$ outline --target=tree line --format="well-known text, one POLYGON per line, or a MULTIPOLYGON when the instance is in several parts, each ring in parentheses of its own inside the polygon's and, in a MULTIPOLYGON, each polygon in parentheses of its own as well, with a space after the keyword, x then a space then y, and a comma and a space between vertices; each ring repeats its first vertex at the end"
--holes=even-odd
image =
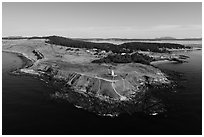
POLYGON ((93 62, 91 63, 138 63, 147 64, 149 65, 151 61, 155 60, 153 58, 146 55, 141 54, 137 53, 133 53, 135 54, 130 54, 122 55, 118 54, 112 55, 108 55, 108 56, 101 59, 91 61, 93 62))
POLYGON ((143 51, 147 51, 163 53, 168 52, 166 49, 166 48, 173 49, 190 48, 188 47, 183 46, 185 45, 170 43, 156 43, 138 42, 131 42, 125 43, 118 45, 113 44, 109 43, 101 43, 87 42, 85 41, 72 39, 63 37, 55 36, 49 36, 48 39, 47 43, 59 45, 70 47, 79 48, 93 49, 94 48, 107 51, 111 51, 114 53, 133 53, 131 52, 140 50, 143 51))

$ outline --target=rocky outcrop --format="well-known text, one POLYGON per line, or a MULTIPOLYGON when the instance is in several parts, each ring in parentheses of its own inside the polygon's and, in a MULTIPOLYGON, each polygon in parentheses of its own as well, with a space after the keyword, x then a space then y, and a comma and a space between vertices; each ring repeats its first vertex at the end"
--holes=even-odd
POLYGON ((105 66, 95 65, 80 65, 76 68, 69 67, 69 70, 66 70, 62 64, 58 63, 58 65, 50 63, 40 63, 33 69, 39 72, 44 73, 51 75, 54 79, 63 80, 65 81, 66 85, 70 86, 73 90, 79 93, 89 94, 99 98, 103 99, 107 98, 115 100, 127 100, 131 98, 141 91, 140 89, 148 85, 155 85, 166 84, 170 83, 166 76, 159 70, 151 66, 144 65, 140 64, 123 64, 116 67, 105 66))
POLYGON ((45 58, 44 57, 44 55, 38 51, 37 50, 33 50, 32 53, 34 53, 34 54, 37 58, 37 60, 45 58))
MULTIPOLYGON (((131 113, 137 111, 144 111, 147 107, 146 103, 143 102, 148 100, 146 98, 148 86, 160 86, 163 84, 170 84, 170 82, 165 75, 158 69, 151 66, 139 64, 121 64, 116 67, 112 66, 91 64, 81 65, 64 64, 59 62, 55 63, 48 62, 44 62, 32 67, 33 71, 24 69, 22 69, 24 73, 29 73, 42 75, 43 77, 48 76, 54 81, 54 84, 60 83, 59 90, 52 97, 58 98, 62 98, 67 100, 71 103, 78 107, 83 108, 101 115, 112 115, 116 116, 122 112, 129 112, 131 109, 131 113)), ((153 103, 159 103, 154 101, 153 103)))

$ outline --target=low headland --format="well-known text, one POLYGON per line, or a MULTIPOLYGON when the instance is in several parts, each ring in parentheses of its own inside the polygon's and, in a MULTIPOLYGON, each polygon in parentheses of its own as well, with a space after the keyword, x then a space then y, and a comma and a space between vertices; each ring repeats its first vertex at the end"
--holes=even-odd
POLYGON ((3 51, 17 53, 26 57, 33 64, 25 65, 20 69, 14 72, 19 72, 22 74, 27 74, 36 75, 44 78, 53 84, 60 85, 59 91, 52 95, 53 98, 62 98, 69 101, 71 103, 76 106, 104 116, 116 116, 121 113, 130 113, 148 111, 155 113, 156 108, 163 107, 161 103, 149 95, 148 89, 151 87, 157 88, 166 86, 170 87, 173 82, 169 77, 169 76, 154 66, 154 63, 170 61, 180 63, 185 62, 188 57, 183 55, 174 54, 171 50, 184 50, 188 51, 193 49, 180 44, 164 43, 129 42, 118 45, 107 43, 96 43, 73 39, 56 36, 49 36, 47 37, 30 37, 14 39, 3 38, 3 51))

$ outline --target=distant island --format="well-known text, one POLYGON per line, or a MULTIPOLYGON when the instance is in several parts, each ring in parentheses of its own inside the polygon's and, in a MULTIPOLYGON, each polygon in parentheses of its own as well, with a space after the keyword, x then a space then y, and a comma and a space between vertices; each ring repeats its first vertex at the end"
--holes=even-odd
MULTIPOLYGON (((162 40, 160 41, 165 40, 180 40, 184 41, 191 40, 189 41, 193 40, 191 41, 198 40, 202 40, 202 38, 178 38, 167 36, 166 37, 162 37, 149 39, 143 39, 139 38, 141 39, 134 38, 128 39, 130 38, 73 38, 76 40, 114 40, 118 41, 116 40, 121 41, 155 41, 162 40)), ((50 37, 48 36, 41 36, 43 37, 37 36, 30 37, 18 36, 7 36, 9 37, 4 37, 1 39, 10 39, 10 40, 14 39, 12 40, 17 39, 44 39, 50 37)))
POLYGON ((176 38, 168 36, 164 37, 155 38, 155 39, 168 40, 172 40, 176 39, 176 38))
POLYGON ((104 41, 108 40, 119 41, 163 41, 167 40, 178 41, 178 40, 185 41, 193 41, 202 40, 202 38, 181 38, 167 37, 162 37, 158 38, 147 39, 143 39, 139 38, 141 39, 133 38, 132 39, 126 38, 89 38, 85 39, 77 38, 80 40, 94 40, 99 41, 104 40, 104 41))
POLYGON ((97 43, 91 42, 81 39, 74 39, 57 36, 34 37, 3 37, 3 51, 16 53, 27 58, 30 63, 18 70, 14 71, 14 73, 27 74, 34 75, 44 79, 55 85, 59 85, 60 90, 52 96, 56 98, 62 98, 67 100, 74 105, 78 107, 83 108, 101 115, 108 115, 117 116, 118 114, 128 112, 128 113, 147 110, 151 105, 155 103, 148 95, 148 88, 153 87, 171 86, 172 81, 169 79, 168 75, 152 65, 159 61, 170 61, 179 63, 183 63, 189 57, 182 55, 177 55, 172 53, 172 51, 189 51, 194 49, 180 44, 168 43, 129 42, 117 45, 110 43, 97 43))

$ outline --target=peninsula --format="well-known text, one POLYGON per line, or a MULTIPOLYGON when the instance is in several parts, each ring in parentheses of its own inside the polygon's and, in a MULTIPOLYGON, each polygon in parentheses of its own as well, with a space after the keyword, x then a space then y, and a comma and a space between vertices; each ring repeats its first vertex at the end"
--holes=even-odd
POLYGON ((46 37, 24 37, 8 39, 10 38, 3 38, 3 51, 18 53, 29 59, 33 64, 16 71, 23 73, 34 75, 47 78, 50 80, 61 84, 60 91, 56 92, 52 97, 66 99, 75 106, 86 109, 90 111, 95 112, 100 115, 108 115, 115 116, 121 113, 128 112, 128 113, 146 110, 149 106, 145 98, 148 92, 148 87, 159 87, 163 85, 170 85, 172 80, 169 80, 167 75, 157 68, 152 65, 156 61, 172 61, 182 63, 189 57, 182 55, 176 55, 171 53, 172 50, 193 50, 189 47, 185 47, 184 45, 168 43, 131 42, 118 45, 107 43, 96 43, 56 36, 50 36, 46 37))

